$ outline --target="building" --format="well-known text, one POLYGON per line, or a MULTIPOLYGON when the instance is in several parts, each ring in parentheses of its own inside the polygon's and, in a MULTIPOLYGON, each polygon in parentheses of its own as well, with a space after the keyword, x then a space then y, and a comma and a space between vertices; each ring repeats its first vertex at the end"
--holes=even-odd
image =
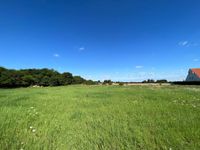
POLYGON ((186 80, 187 81, 200 81, 200 68, 191 68, 193 69, 189 69, 188 74, 186 80))

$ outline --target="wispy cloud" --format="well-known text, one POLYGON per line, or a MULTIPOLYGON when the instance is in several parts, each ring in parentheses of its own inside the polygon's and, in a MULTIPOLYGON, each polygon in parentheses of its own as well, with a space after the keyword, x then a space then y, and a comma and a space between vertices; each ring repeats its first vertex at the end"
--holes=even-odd
POLYGON ((181 41, 177 44, 179 44, 179 46, 185 46, 189 45, 189 42, 187 41, 181 41))
POLYGON ((85 49, 85 47, 81 47, 80 46, 79 51, 84 51, 85 49))
POLYGON ((199 44, 194 42, 190 42, 186 40, 187 41, 181 41, 177 44, 180 46, 185 47, 195 47, 199 45, 199 44))
POLYGON ((137 66, 135 66, 136 69, 140 69, 144 67, 140 65, 137 66))
POLYGON ((60 58, 60 55, 56 53, 56 54, 53 55, 53 56, 58 58, 59 56, 60 58))
POLYGON ((192 60, 195 62, 198 62, 200 60, 196 58, 192 60))

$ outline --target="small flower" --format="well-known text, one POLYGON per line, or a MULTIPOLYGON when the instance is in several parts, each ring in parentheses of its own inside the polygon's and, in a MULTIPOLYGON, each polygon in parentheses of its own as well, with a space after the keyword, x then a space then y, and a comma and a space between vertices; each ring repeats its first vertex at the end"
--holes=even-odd
POLYGON ((30 129, 33 129, 32 125, 31 127, 30 125, 30 129))
POLYGON ((32 131, 33 133, 36 132, 36 129, 33 129, 32 131))

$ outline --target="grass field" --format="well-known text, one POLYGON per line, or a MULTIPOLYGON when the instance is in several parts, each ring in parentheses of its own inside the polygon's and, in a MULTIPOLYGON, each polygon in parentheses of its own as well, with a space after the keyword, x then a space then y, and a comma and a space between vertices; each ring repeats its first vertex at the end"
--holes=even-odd
POLYGON ((56 149, 60 150, 75 149, 85 150, 86 149, 100 149, 121 150, 148 149, 185 150, 196 150, 200 149, 200 88, 196 87, 160 86, 80 86, 36 88, 4 89, 0 89, 0 150, 37 150, 42 149, 47 150, 56 149))

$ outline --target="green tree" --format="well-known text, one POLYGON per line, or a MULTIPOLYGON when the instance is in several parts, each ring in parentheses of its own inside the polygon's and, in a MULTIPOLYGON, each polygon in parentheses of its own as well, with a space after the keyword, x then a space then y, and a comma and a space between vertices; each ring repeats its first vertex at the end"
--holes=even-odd
POLYGON ((165 83, 169 82, 165 79, 160 79, 162 80, 158 80, 155 82, 160 83, 165 83))
POLYGON ((79 76, 74 76, 73 83, 76 84, 83 84, 85 81, 86 80, 79 76))
POLYGON ((86 80, 85 83, 87 85, 94 85, 98 83, 91 80, 86 80))
POLYGON ((33 85, 50 86, 68 85, 71 84, 82 84, 84 83, 89 84, 93 84, 93 81, 91 80, 86 81, 85 79, 79 76, 74 76, 70 73, 68 72, 62 73, 62 74, 52 69, 46 69, 48 68, 40 69, 27 69, 15 70, 7 69, 3 67, 0 67, 0 87, 25 87, 33 85))
POLYGON ((112 81, 110 80, 104 80, 103 83, 105 85, 109 84, 107 85, 112 85, 112 81))
POLYGON ((22 85, 25 86, 30 86, 35 84, 35 80, 33 76, 28 74, 29 75, 24 75, 22 78, 22 85))
POLYGON ((72 84, 74 79, 73 80, 73 75, 72 74, 68 72, 64 72, 61 76, 63 84, 63 85, 67 85, 72 84))
POLYGON ((13 79, 11 71, 7 70, 1 72, 0 82, 0 86, 3 87, 13 87, 15 83, 14 79, 13 79))
POLYGON ((50 78, 47 76, 45 76, 41 79, 40 84, 42 86, 49 86, 50 84, 50 78))
POLYGON ((55 86, 64 85, 64 83, 62 81, 61 75, 56 75, 52 76, 49 80, 49 85, 51 86, 55 86))

